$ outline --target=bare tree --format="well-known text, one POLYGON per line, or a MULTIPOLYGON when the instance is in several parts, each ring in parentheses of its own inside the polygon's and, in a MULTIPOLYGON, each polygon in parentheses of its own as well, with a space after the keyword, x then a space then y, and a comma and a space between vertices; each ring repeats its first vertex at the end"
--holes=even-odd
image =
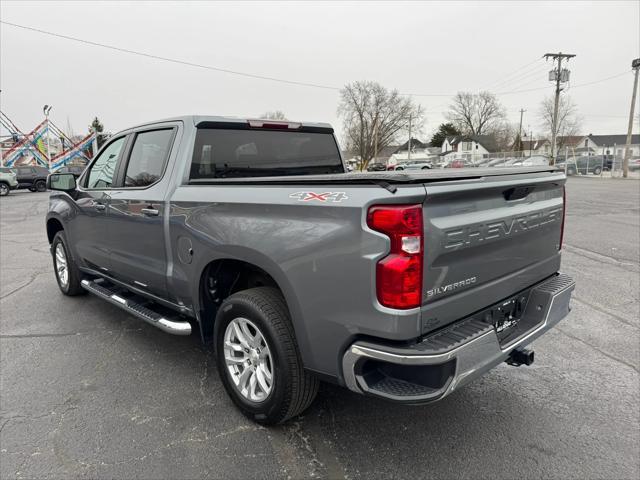
POLYGON ((496 148, 500 151, 509 151, 514 149, 514 145, 518 137, 518 126, 507 121, 503 121, 494 125, 490 134, 494 137, 496 148))
POLYGON ((266 112, 259 116, 260 119, 279 120, 288 120, 283 112, 279 110, 274 110, 276 111, 270 111, 266 112))
POLYGON ((369 81, 356 81, 345 86, 341 91, 341 101, 337 112, 344 120, 344 135, 348 148, 358 153, 361 163, 360 168, 364 169, 373 158, 377 152, 397 141, 400 135, 407 132, 411 123, 412 133, 418 133, 422 127, 424 118, 423 109, 410 98, 401 96, 397 90, 388 90, 378 83, 369 81))
MULTIPOLYGON (((558 119, 556 131, 556 136, 558 151, 562 148, 570 136, 575 136, 580 134, 582 119, 578 112, 577 107, 570 97, 566 96, 561 96, 559 100, 558 111, 558 119)), ((548 96, 540 104, 538 115, 541 122, 541 127, 551 140, 552 136, 554 103, 554 96, 548 96)))
POLYGON ((455 96, 447 114, 447 118, 462 132, 469 135, 474 135, 493 134, 502 124, 506 116, 504 108, 495 95, 489 92, 485 91, 477 94, 466 92, 458 92, 455 96))

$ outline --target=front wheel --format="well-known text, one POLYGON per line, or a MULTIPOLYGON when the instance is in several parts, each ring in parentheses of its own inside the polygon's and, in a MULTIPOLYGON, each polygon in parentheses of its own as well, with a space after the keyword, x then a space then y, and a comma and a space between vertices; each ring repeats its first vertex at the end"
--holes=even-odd
POLYGON ((64 231, 59 231, 55 236, 52 243, 51 248, 53 259, 54 271, 58 285, 62 293, 68 296, 76 296, 86 292, 81 286, 81 276, 78 268, 70 254, 66 238, 64 231))
POLYGON ((602 172, 602 168, 598 166, 599 167, 595 167, 593 171, 593 174, 597 176, 601 174, 602 172))
POLYGON ((235 293, 225 300, 218 310, 214 326, 214 334, 217 365, 224 387, 238 408, 248 417, 259 423, 270 425, 281 423, 299 414, 311 404, 318 391, 318 380, 303 368, 288 310, 282 294, 273 287, 259 287, 235 293))
POLYGON ((4 182, 0 182, 0 196, 5 196, 9 195, 10 191, 10 187, 5 183, 4 182))

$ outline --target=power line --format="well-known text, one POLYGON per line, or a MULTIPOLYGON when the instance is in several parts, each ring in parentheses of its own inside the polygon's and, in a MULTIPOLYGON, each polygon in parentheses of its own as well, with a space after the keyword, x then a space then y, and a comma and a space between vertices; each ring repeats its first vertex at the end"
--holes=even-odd
POLYGON ((484 87, 480 90, 485 90, 488 88, 492 88, 504 82, 508 78, 509 78, 514 74, 520 72, 534 64, 539 62, 543 58, 539 57, 533 61, 521 67, 520 67, 508 74, 504 75, 499 79, 491 83, 487 84, 487 87, 484 87))
POLYGON ((504 88, 505 85, 513 83, 517 83, 524 79, 529 77, 540 73, 547 70, 547 66, 544 64, 536 64, 533 69, 529 69, 515 76, 501 81, 497 83, 492 85, 492 89, 500 88, 504 88))
POLYGON ((3 24, 43 34, 103 48, 130 54, 173 63, 231 74, 241 76, 258 79, 294 85, 340 91, 340 87, 290 80, 238 71, 176 59, 132 50, 70 36, 55 33, 35 28, 4 21, 0 21, 3 24))
POLYGON ((586 83, 574 85, 571 85, 571 88, 575 88, 587 86, 595 84, 604 82, 605 81, 617 78, 627 74, 631 71, 627 70, 618 74, 598 80, 586 83))

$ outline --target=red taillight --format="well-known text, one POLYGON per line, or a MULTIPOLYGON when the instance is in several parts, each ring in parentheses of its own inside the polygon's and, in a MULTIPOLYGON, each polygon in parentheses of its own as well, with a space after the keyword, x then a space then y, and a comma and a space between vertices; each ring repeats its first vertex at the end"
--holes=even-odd
POLYGON ((390 253, 378 262, 376 272, 376 287, 378 300, 383 306, 399 309, 406 309, 420 307, 422 298, 423 242, 422 205, 378 205, 370 208, 368 212, 367 223, 371 229, 386 234, 390 239, 390 253))
POLYGON ((559 250, 562 249, 563 244, 564 232, 565 225, 566 207, 566 188, 567 187, 563 186, 563 213, 561 227, 561 233, 560 237, 559 250))

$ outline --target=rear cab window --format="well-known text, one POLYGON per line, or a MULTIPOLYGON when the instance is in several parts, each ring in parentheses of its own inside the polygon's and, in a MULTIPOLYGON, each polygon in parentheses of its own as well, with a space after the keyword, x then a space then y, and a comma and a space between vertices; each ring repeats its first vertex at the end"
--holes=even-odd
POLYGON ((198 128, 195 143, 189 179, 206 179, 276 176, 342 173, 344 169, 337 144, 331 131, 326 132, 280 129, 222 128, 198 128))

